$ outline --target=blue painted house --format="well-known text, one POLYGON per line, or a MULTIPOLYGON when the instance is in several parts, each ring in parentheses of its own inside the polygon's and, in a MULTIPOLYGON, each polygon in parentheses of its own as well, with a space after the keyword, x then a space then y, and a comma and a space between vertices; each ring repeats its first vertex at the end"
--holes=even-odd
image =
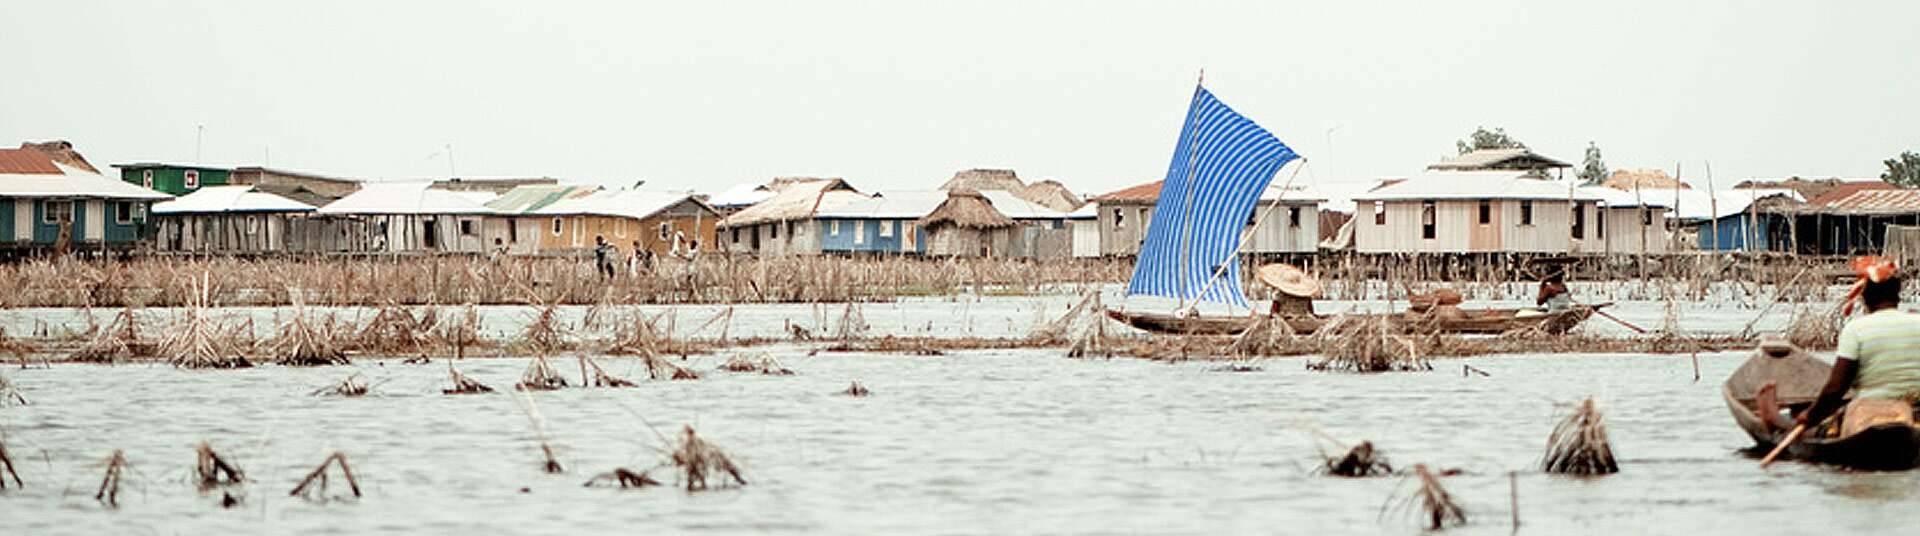
POLYGON ((915 222, 945 201, 947 193, 936 191, 901 191, 877 193, 866 197, 851 199, 829 206, 822 206, 815 213, 811 224, 816 227, 821 253, 921 254, 926 252, 926 233, 915 222))
POLYGON ((147 239, 148 210, 152 203, 171 198, 165 194, 116 180, 73 164, 58 162, 50 155, 34 148, 0 149, 0 248, 15 251, 51 250, 62 245, 79 249, 127 249, 147 239))

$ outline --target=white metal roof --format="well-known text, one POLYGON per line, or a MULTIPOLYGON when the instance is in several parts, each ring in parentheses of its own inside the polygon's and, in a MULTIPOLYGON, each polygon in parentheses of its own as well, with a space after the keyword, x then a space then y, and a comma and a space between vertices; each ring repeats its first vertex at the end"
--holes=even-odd
POLYGON ((1639 193, 1629 190, 1624 190, 1603 186, 1580 186, 1577 191, 1597 196, 1600 201, 1609 207, 1651 207, 1662 208, 1669 207, 1672 201, 1671 190, 1663 190, 1665 196, 1652 194, 1649 189, 1642 189, 1639 193))
POLYGON ((819 208, 830 207, 868 197, 847 187, 842 181, 834 180, 795 182, 781 189, 773 196, 729 216, 721 222, 721 227, 729 227, 807 219, 813 217, 819 208))
POLYGON ((1641 193, 1643 197, 1655 197, 1674 209, 1676 218, 1686 221, 1715 219, 1745 212, 1751 204, 1759 200, 1778 196, 1802 202, 1806 200, 1797 192, 1790 189, 1738 189, 1709 192, 1704 190, 1681 189, 1677 191, 1670 189, 1649 190, 1643 189, 1641 193))
POLYGON ((1271 184, 1264 190, 1259 198, 1260 201, 1273 201, 1278 200, 1286 204, 1306 204, 1317 203, 1326 201, 1325 196, 1314 187, 1301 184, 1286 185, 1278 182, 1271 184))
POLYGON ((818 218, 897 219, 916 219, 926 216, 947 199, 948 193, 944 191, 884 191, 868 196, 846 196, 823 201, 814 215, 818 218))
POLYGON ((772 197, 776 194, 771 189, 759 184, 741 183, 708 198, 708 204, 715 207, 724 207, 729 208, 750 206, 772 197))
POLYGON ((1034 219, 1063 219, 1068 217, 1068 213, 1023 199, 1011 192, 999 190, 989 190, 978 192, 988 199, 994 208, 1009 218, 1017 220, 1034 219))
POLYGON ((1355 196, 1354 201, 1462 200, 1481 199, 1534 200, 1564 200, 1601 201, 1595 194, 1581 192, 1569 182, 1543 180, 1525 177, 1526 171, 1462 171, 1458 172, 1436 171, 1355 196))
POLYGON ((545 215, 594 215, 646 219, 681 202, 691 199, 690 194, 682 193, 636 190, 607 190, 580 197, 563 199, 531 213, 545 215))
POLYGON ((316 207, 274 194, 254 191, 253 185, 225 185, 203 187, 196 191, 169 201, 157 203, 151 209, 154 214, 307 212, 315 211, 316 207))
POLYGON ((432 182, 399 182, 385 183, 365 182, 359 190, 319 209, 320 214, 391 214, 414 215, 443 214, 493 214, 497 212, 474 198, 457 192, 429 188, 432 182))
POLYGON ((54 165, 63 173, 0 173, 0 197, 98 198, 113 199, 164 200, 172 196, 101 175, 55 162, 54 165))

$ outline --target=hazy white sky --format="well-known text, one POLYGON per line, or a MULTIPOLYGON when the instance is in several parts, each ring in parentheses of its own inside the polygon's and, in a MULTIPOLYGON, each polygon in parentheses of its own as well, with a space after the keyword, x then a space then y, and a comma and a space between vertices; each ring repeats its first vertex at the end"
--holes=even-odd
POLYGON ((461 176, 553 176, 576 181, 710 191, 780 175, 842 175, 863 189, 932 188, 963 167, 1011 167, 1027 178, 1054 177, 1085 194, 1161 178, 1199 68, 1216 94, 1310 158, 1318 181, 1415 174, 1478 125, 1501 126, 1545 154, 1577 162, 1588 140, 1599 142, 1611 167, 1674 167, 1693 180, 1710 161, 1720 188, 1746 176, 1878 176, 1883 158, 1920 147, 1920 2, 1902 0, 1832 2, 1596 1, 1576 2, 953 2, 400 2, 120 2, 0 2, 0 44, 10 65, 0 80, 0 143, 67 138, 95 162, 193 161, 196 125, 205 125, 204 163, 279 167, 361 178, 425 178, 449 173, 442 147, 452 144, 461 176))

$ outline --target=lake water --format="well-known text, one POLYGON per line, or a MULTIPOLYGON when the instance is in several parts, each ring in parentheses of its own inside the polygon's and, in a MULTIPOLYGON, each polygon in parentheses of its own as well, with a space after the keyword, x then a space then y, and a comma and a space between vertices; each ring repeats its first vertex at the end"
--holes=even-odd
MULTIPOLYGON (((1746 357, 1738 353, 1700 355, 1699 382, 1687 357, 1628 355, 1504 356, 1438 361, 1436 371, 1365 376, 1306 372, 1301 359, 1265 360, 1257 372, 1217 372, 1217 364, 1065 359, 1056 351, 961 352, 939 357, 820 353, 785 345, 766 349, 799 374, 782 377, 718 372, 719 355, 689 361, 708 376, 698 381, 646 382, 632 389, 574 389, 530 394, 569 472, 553 476, 539 471, 538 436, 509 393, 444 397, 445 362, 422 366, 362 360, 352 367, 191 371, 144 365, 110 367, 78 365, 4 372, 34 404, 0 409, 0 421, 27 488, 0 493, 0 534, 272 534, 890 533, 1419 534, 1410 512, 1381 512, 1383 504, 1412 485, 1402 478, 1338 479, 1311 475, 1320 448, 1335 450, 1313 431, 1346 441, 1372 440, 1396 465, 1462 469, 1442 481, 1471 517, 1462 534, 1509 534, 1509 471, 1517 471, 1523 534, 1913 534, 1920 519, 1920 472, 1863 475, 1789 462, 1765 471, 1737 451, 1749 445, 1721 402, 1718 383, 1746 357), (749 486, 695 494, 671 488, 628 490, 582 487, 595 472, 653 465, 661 443, 648 424, 668 434, 689 423, 742 464, 749 486), (1589 479, 1543 475, 1535 469, 1549 431, 1571 404, 1591 394, 1602 404, 1622 473, 1589 479), (194 444, 208 439, 252 475, 243 506, 223 510, 189 484, 194 444), (349 457, 367 496, 357 500, 309 503, 286 495, 305 473, 336 449, 349 457), (119 510, 106 511, 91 499, 106 456, 124 448, 132 466, 119 510), (350 399, 307 396, 356 370, 376 383, 372 396, 350 399), (873 390, 869 398, 835 396, 856 378, 873 390), (1462 377, 1462 363, 1488 371, 1491 377, 1462 377)), ((526 359, 459 362, 463 372, 504 391, 519 377, 526 359)), ((636 360, 606 358, 608 372, 639 378, 636 360)), ((577 377, 572 360, 555 363, 577 377)))

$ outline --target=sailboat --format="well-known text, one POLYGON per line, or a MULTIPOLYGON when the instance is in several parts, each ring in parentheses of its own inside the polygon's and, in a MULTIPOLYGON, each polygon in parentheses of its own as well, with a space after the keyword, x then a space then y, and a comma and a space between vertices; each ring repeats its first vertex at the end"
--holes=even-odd
MULTIPOLYGON (((1259 313, 1251 307, 1240 285, 1239 252, 1246 235, 1264 223, 1267 213, 1254 219, 1252 229, 1245 226, 1259 199, 1282 167, 1302 157, 1259 125, 1224 104, 1202 86, 1197 86, 1150 220, 1127 291, 1128 296, 1154 296, 1178 301, 1169 312, 1107 309, 1108 317, 1144 331, 1202 335, 1232 335, 1245 331, 1259 313), (1202 301, 1247 310, 1247 315, 1202 315, 1197 312, 1202 301)), ((1548 333, 1564 333, 1597 312, 1604 304, 1546 313, 1526 308, 1450 310, 1452 314, 1414 311, 1383 314, 1397 329, 1470 334, 1496 334, 1532 326, 1548 333)), ((1262 267, 1262 281, 1289 295, 1306 298, 1318 291, 1290 292, 1288 280, 1312 277, 1282 265, 1262 267)), ((1310 304, 1305 311, 1280 315, 1296 333, 1313 333, 1330 319, 1312 312, 1310 304)), ((1279 191, 1288 191, 1291 179, 1279 191)))
POLYGON ((1189 333, 1232 333, 1244 329, 1250 316, 1204 317, 1196 313, 1201 301, 1252 310, 1240 285, 1238 256, 1249 216, 1281 167, 1302 157, 1262 127, 1224 104, 1202 85, 1197 85, 1141 246, 1127 292, 1128 296, 1154 296, 1176 300, 1178 305, 1168 312, 1106 311, 1110 317, 1146 330, 1189 333))

